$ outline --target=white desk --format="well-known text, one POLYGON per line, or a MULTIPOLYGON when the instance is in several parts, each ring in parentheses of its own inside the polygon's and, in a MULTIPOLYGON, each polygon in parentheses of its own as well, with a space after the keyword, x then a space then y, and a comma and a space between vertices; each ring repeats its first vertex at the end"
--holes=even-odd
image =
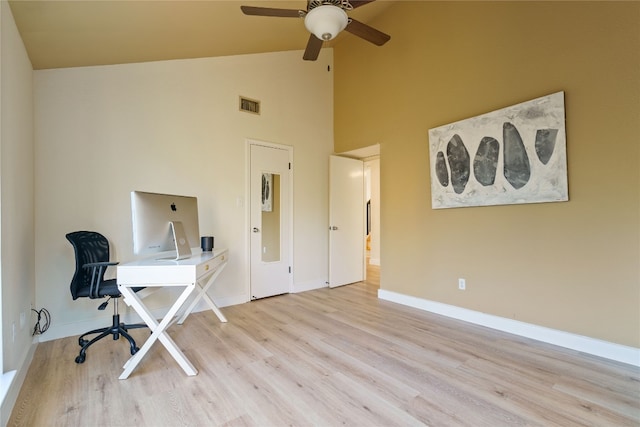
POLYGON ((124 301, 127 305, 132 307, 149 327, 152 333, 140 349, 125 363, 123 372, 119 378, 126 379, 140 362, 155 341, 159 340, 183 369, 188 376, 196 375, 197 371, 165 330, 176 321, 181 325, 202 298, 222 322, 227 321, 213 301, 206 293, 227 264, 229 252, 225 249, 215 249, 211 252, 197 253, 190 258, 178 261, 168 260, 145 259, 117 265, 117 282, 124 301), (158 322, 132 288, 142 286, 149 288, 158 287, 185 287, 182 292, 163 318, 158 322), (186 304, 193 292, 197 291, 196 296, 181 314, 178 314, 186 304))

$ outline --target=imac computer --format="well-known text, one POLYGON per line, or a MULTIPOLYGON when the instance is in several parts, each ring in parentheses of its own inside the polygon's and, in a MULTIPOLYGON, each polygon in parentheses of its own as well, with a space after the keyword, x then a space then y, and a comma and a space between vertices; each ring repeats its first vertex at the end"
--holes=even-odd
POLYGON ((135 255, 152 255, 170 251, 176 251, 176 256, 162 259, 183 259, 192 256, 191 247, 197 247, 199 240, 199 229, 197 197, 183 196, 134 191, 131 194, 132 223, 133 227, 133 250, 135 255))

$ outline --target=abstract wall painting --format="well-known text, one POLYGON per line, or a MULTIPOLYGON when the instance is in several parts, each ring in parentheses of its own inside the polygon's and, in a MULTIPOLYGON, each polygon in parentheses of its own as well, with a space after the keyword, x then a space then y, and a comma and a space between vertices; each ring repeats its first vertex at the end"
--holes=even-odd
POLYGON ((432 203, 432 209, 479 206, 568 201, 564 91, 553 94, 478 116, 429 130, 429 143, 432 203))

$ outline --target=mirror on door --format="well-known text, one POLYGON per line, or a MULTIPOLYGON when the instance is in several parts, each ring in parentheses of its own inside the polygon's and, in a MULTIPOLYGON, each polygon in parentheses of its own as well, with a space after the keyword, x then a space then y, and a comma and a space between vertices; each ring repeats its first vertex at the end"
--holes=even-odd
POLYGON ((262 227, 261 240, 262 238, 261 246, 262 250, 261 259, 264 262, 273 262, 280 261, 280 229, 281 225, 280 192, 280 175, 272 173, 262 173, 262 204, 261 219, 262 227))

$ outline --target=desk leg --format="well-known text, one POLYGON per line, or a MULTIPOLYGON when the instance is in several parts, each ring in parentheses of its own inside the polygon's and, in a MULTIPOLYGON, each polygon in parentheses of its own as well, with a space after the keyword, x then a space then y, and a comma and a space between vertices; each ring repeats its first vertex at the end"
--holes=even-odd
POLYGON ((124 366, 124 370, 118 379, 126 379, 140 362, 149 350, 155 341, 159 340, 183 369, 187 375, 192 376, 197 374, 197 371, 171 338, 166 331, 177 312, 184 303, 195 288, 195 284, 189 284, 185 289, 171 307, 160 323, 158 323, 149 310, 144 306, 139 298, 130 288, 121 286, 119 288, 124 298, 125 303, 133 308, 137 312, 152 331, 151 335, 145 342, 138 352, 127 361, 124 366))
POLYGON ((220 265, 216 271, 209 277, 204 287, 197 283, 197 289, 198 293, 194 299, 177 322, 178 324, 182 324, 201 299, 205 300, 212 311, 214 312, 221 322, 227 322, 226 318, 206 292, 208 291, 226 265, 226 261, 224 264, 220 265))

